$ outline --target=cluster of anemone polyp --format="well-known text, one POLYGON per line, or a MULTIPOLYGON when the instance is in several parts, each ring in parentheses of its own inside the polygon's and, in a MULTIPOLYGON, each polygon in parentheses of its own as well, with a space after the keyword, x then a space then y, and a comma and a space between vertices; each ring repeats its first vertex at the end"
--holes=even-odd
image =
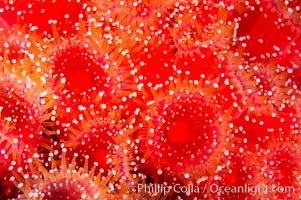
POLYGON ((47 200, 110 199, 220 199, 229 200, 260 199, 301 199, 301 4, 299 0, 222 0, 218 1, 178 0, 56 0, 2 0, 0 7, 0 199, 40 199, 47 200))

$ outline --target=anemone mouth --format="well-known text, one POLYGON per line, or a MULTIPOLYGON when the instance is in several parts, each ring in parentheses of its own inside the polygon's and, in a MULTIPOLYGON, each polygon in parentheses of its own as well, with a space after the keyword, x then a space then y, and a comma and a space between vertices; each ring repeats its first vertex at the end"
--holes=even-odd
POLYGON ((96 59, 94 54, 92 54, 86 49, 82 47, 78 46, 70 46, 59 52, 55 56, 53 72, 55 78, 58 79, 57 81, 65 83, 65 89, 70 92, 76 94, 80 94, 94 90, 98 91, 107 91, 108 85, 108 75, 103 68, 105 64, 103 58, 101 58, 98 60, 96 59))
POLYGON ((205 103, 203 98, 190 100, 189 96, 188 94, 187 98, 183 97, 178 97, 180 98, 170 100, 176 102, 167 108, 161 107, 163 106, 158 107, 159 112, 164 116, 163 123, 160 127, 160 132, 164 133, 168 132, 170 141, 173 136, 177 137, 181 137, 181 132, 183 132, 183 139, 187 139, 182 142, 186 143, 186 140, 191 142, 199 137, 199 134, 202 133, 208 137, 209 126, 207 126, 213 118, 213 114, 210 111, 210 107, 205 105, 205 103))
POLYGON ((174 42, 178 50, 178 54, 186 56, 188 55, 192 56, 193 53, 196 53, 201 56, 207 52, 214 52, 215 54, 223 50, 229 49, 231 42, 235 37, 235 33, 236 29, 235 24, 229 19, 232 17, 228 10, 225 9, 222 5, 218 4, 214 4, 202 9, 198 9, 204 5, 192 6, 188 6, 174 16, 173 21, 174 21, 170 28, 171 33, 174 42), (193 10, 198 15, 191 15, 193 10))
POLYGON ((149 137, 148 147, 152 150, 152 155, 154 160, 159 160, 160 166, 175 168, 183 166, 184 168, 205 163, 217 147, 218 139, 221 135, 218 130, 217 126, 212 124, 214 118, 214 114, 211 107, 204 104, 206 104, 203 99, 192 99, 196 102, 194 103, 189 102, 189 96, 186 100, 185 96, 180 99, 173 99, 174 105, 169 105, 165 107, 158 107, 158 121, 152 123, 161 125, 154 126, 154 135, 149 137), (169 159, 170 155, 173 159, 169 159))

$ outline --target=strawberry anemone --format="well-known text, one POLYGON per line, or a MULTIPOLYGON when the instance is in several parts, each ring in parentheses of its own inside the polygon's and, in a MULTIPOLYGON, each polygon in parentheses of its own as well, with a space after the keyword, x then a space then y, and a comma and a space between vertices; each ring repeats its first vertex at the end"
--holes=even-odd
POLYGON ((71 45, 55 53, 54 66, 53 71, 52 69, 53 77, 59 82, 64 83, 64 90, 71 95, 83 95, 94 90, 96 90, 97 93, 102 91, 108 92, 107 88, 109 84, 106 80, 108 76, 104 70, 103 59, 105 58, 100 58, 99 61, 94 58, 95 56, 82 46, 71 45))
POLYGON ((177 69, 184 71, 190 71, 191 79, 199 80, 201 74, 205 74, 207 75, 213 71, 217 72, 220 67, 220 64, 223 59, 223 52, 228 50, 234 39, 235 29, 235 25, 234 21, 230 19, 229 12, 222 4, 201 4, 199 5, 187 5, 186 7, 179 5, 179 11, 172 16, 170 24, 168 28, 170 33, 175 51, 175 56, 174 63, 177 69))
POLYGON ((226 67, 227 72, 225 75, 228 79, 230 84, 236 91, 236 95, 241 97, 239 104, 250 112, 260 113, 275 112, 282 111, 291 106, 291 104, 294 100, 291 94, 294 90, 293 84, 289 79, 289 74, 286 68, 280 64, 279 64, 273 59, 267 62, 252 61, 245 58, 242 51, 233 52, 228 55, 230 55, 227 59, 228 63, 226 67))
MULTIPOLYGON (((157 90, 150 88, 152 93, 151 98, 146 102, 149 106, 149 111, 141 114, 148 124, 145 134, 142 138, 145 146, 146 152, 144 156, 144 160, 152 160, 154 171, 150 174, 145 175, 152 175, 156 182, 160 177, 167 181, 183 181, 194 180, 205 173, 212 174, 218 162, 223 156, 223 151, 227 145, 223 142, 229 139, 225 134, 226 127, 224 123, 227 121, 223 118, 226 112, 213 102, 215 101, 212 89, 207 82, 203 80, 197 81, 189 81, 187 76, 183 81, 179 75, 177 80, 171 80, 169 87, 165 87, 157 90)), ((142 163, 141 168, 146 167, 142 163)), ((145 91, 145 96, 149 96, 145 91)))
POLYGON ((117 195, 110 194, 110 189, 107 185, 113 175, 109 175, 102 179, 101 174, 95 172, 95 166, 92 166, 89 171, 88 158, 86 156, 84 166, 80 167, 77 165, 76 160, 77 155, 74 156, 70 162, 67 162, 66 157, 66 149, 62 149, 62 154, 61 159, 57 161, 50 157, 51 161, 51 169, 47 170, 41 161, 36 156, 29 160, 30 168, 32 172, 30 174, 24 173, 21 169, 12 176, 11 181, 24 193, 19 195, 19 198, 34 199, 41 198, 50 200, 51 199, 68 199, 72 200, 81 199, 92 199, 94 200, 108 198, 117 198, 117 195))
MULTIPOLYGON (((113 108, 106 108, 106 104, 102 104, 100 110, 96 110, 90 108, 82 112, 78 117, 74 117, 72 123, 68 129, 66 142, 64 142, 64 146, 69 148, 71 154, 77 153, 79 158, 78 161, 79 165, 83 164, 85 156, 89 156, 89 165, 97 163, 96 170, 106 174, 116 166, 121 175, 127 176, 128 172, 128 163, 127 158, 129 157, 125 141, 135 129, 131 123, 132 118, 125 119, 121 119, 120 110, 113 108)), ((69 158, 70 154, 67 154, 69 158)))
MULTIPOLYGON (((69 38, 61 37, 56 30, 56 25, 53 26, 54 33, 52 38, 45 43, 48 47, 47 49, 42 51, 51 67, 48 70, 56 93, 60 101, 68 106, 72 105, 76 107, 83 104, 87 101, 93 102, 94 99, 101 99, 107 103, 121 101, 121 97, 127 96, 133 88, 131 84, 132 75, 130 71, 130 67, 127 63, 126 49, 122 51, 122 47, 118 42, 116 38, 107 37, 101 30, 105 27, 100 26, 93 21, 86 26, 90 26, 86 29, 83 19, 79 20, 80 29, 75 37, 69 38), (117 98, 112 98, 114 96, 117 98)), ((111 35, 110 31, 106 34, 111 35)))
POLYGON ((261 182, 274 187, 273 193, 262 194, 261 198, 265 198, 268 194, 269 197, 273 196, 273 198, 282 199, 297 199, 300 195, 300 178, 301 170, 300 161, 301 157, 300 148, 300 140, 285 140, 287 141, 275 142, 271 142, 267 148, 263 148, 257 154, 257 161, 255 166, 261 182))
POLYGON ((6 65, 2 67, 1 79, 2 81, 0 98, 1 104, 1 126, 2 130, 1 139, 1 149, 5 151, 5 154, 13 155, 14 159, 18 157, 18 161, 20 161, 21 152, 25 149, 29 150, 34 149, 37 142, 32 139, 35 137, 39 138, 44 133, 50 135, 54 133, 46 128, 52 124, 53 117, 52 113, 47 111, 51 110, 53 103, 49 97, 49 93, 43 87, 38 76, 37 79, 32 79, 32 74, 28 75, 25 73, 18 72, 18 69, 14 68, 15 73, 8 72, 10 66, 6 65))
POLYGON ((12 64, 20 63, 23 58, 23 60, 28 56, 27 63, 31 63, 29 67, 29 64, 20 65, 18 68, 26 67, 27 73, 35 71, 36 73, 42 72, 43 67, 43 61, 41 57, 39 48, 41 48, 40 43, 41 45, 42 38, 33 30, 26 30, 26 26, 16 26, 12 27, 6 28, 0 31, 1 35, 0 38, 0 60, 4 62, 8 62, 12 64))
MULTIPOLYGON (((43 135, 51 135, 55 133, 48 128, 53 124, 54 117, 50 111, 52 110, 53 103, 49 97, 50 93, 43 86, 38 74, 27 73, 24 66, 22 71, 18 69, 20 63, 11 64, 9 62, 1 64, 1 71, 0 102, 0 128, 1 132, 0 137, 0 150, 1 148, 0 161, 1 171, 6 173, 1 173, 1 189, 6 186, 6 192, 0 193, 5 196, 10 191, 15 191, 8 185, 3 185, 7 179, 10 172, 21 166, 23 167, 27 165, 27 159, 34 153, 38 152, 39 149, 50 149, 48 140, 43 135)), ((23 64, 29 62, 25 59, 23 64)))

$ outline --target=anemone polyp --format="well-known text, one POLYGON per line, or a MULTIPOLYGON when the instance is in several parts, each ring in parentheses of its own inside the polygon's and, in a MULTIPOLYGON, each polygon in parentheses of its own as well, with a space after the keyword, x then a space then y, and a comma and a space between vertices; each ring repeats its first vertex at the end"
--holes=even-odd
POLYGON ((285 67, 279 64, 275 64, 275 60, 272 59, 268 62, 255 62, 247 60, 241 55, 243 54, 237 52, 237 56, 234 56, 231 62, 236 59, 240 59, 239 63, 234 63, 227 66, 228 73, 226 75, 229 79, 230 84, 236 89, 237 96, 241 96, 241 100, 240 104, 248 110, 248 112, 254 112, 258 114, 270 112, 271 113, 285 110, 293 100, 291 94, 294 90, 293 85, 289 79, 289 74, 285 67))
POLYGON ((266 184, 273 188, 273 193, 262 193, 257 196, 260 198, 264 198, 267 196, 280 199, 297 199, 300 195, 300 176, 301 170, 300 161, 301 157, 300 148, 300 140, 298 139, 296 140, 285 141, 279 142, 271 142, 266 148, 262 148, 256 155, 256 164, 255 166, 257 171, 258 177, 262 184, 266 184))
POLYGON ((219 50, 223 50, 228 49, 234 39, 235 29, 235 22, 228 19, 228 13, 227 9, 220 5, 217 5, 214 7, 207 6, 207 7, 203 9, 197 9, 194 11, 200 15, 193 15, 189 9, 183 11, 174 16, 174 21, 169 28, 176 48, 177 48, 177 52, 180 56, 191 55, 194 51, 198 54, 202 54, 202 51, 219 50))
POLYGON ((223 59, 223 54, 230 48, 235 38, 235 33, 236 25, 234 21, 230 19, 228 10, 221 4, 216 4, 207 3, 194 6, 187 6, 177 13, 173 15, 172 19, 168 28, 172 40, 172 44, 175 51, 174 63, 177 69, 184 71, 190 71, 193 78, 198 80, 203 73, 208 74, 218 70, 218 65, 223 59))
MULTIPOLYGON (((1 154, 0 156, 1 170, 6 173, 0 174, 4 184, 7 179, 7 176, 14 170, 19 167, 25 167, 27 164, 27 159, 38 151, 38 147, 47 148, 49 147, 46 140, 43 136, 43 134, 50 135, 54 133, 47 128, 52 124, 51 118, 54 119, 51 113, 47 113, 52 110, 52 102, 49 97, 50 93, 42 85, 37 74, 26 71, 26 67, 23 67, 22 71, 17 68, 21 64, 17 61, 14 65, 8 62, 6 64, 2 63, 1 67, 0 106, 0 128, 1 132, 0 137, 0 144, 1 154)), ((7 185, 7 191, 2 193, 1 198, 12 195, 11 193, 15 191, 8 183, 7 185)), ((26 63, 26 59, 22 60, 26 63)), ((0 188, 3 188, 2 183, 0 188)))
POLYGON ((53 83, 54 89, 59 99, 66 104, 75 104, 77 107, 79 102, 92 101, 100 98, 107 103, 120 100, 119 98, 112 98, 113 95, 120 97, 127 96, 129 92, 133 89, 131 79, 130 67, 126 62, 128 58, 128 49, 121 44, 123 39, 117 38, 112 38, 113 31, 105 29, 103 23, 96 23, 95 19, 87 22, 80 18, 79 22, 79 29, 77 34, 73 37, 63 37, 57 32, 57 28, 55 24, 53 26, 53 34, 48 38, 44 40, 42 45, 49 47, 40 50, 46 60, 48 73, 50 78, 48 80, 53 83))
POLYGON ((7 63, 1 66, 1 80, 2 84, 0 87, 1 90, 0 99, 1 104, 0 109, 1 137, 1 146, 6 153, 13 156, 14 159, 18 158, 20 160, 21 153, 25 147, 28 150, 33 151, 38 143, 32 139, 41 137, 42 133, 49 134, 53 134, 53 132, 46 127, 51 125, 51 120, 52 114, 47 112, 52 109, 53 103, 49 97, 49 91, 43 87, 39 76, 33 76, 34 73, 19 71, 18 67, 20 63, 11 64, 7 63))
POLYGON ((42 38, 33 30, 25 30, 25 26, 21 26, 17 25, 18 26, 8 27, 0 30, 1 34, 0 39, 0 58, 1 62, 8 62, 14 64, 23 62, 28 61, 25 63, 32 63, 30 67, 26 64, 18 66, 20 68, 27 67, 31 70, 26 69, 28 74, 33 71, 42 72, 42 62, 35 58, 40 58, 39 51, 40 45, 42 38), (32 62, 28 62, 29 59, 32 62))
POLYGON ((17 173, 16 171, 11 179, 15 184, 24 194, 19 195, 19 198, 36 199, 93 199, 106 199, 112 196, 109 191, 108 183, 112 176, 111 174, 102 179, 100 173, 95 173, 95 166, 92 166, 90 171, 88 168, 88 155, 85 159, 85 163, 83 167, 78 167, 76 161, 76 154, 70 162, 66 162, 66 149, 62 149, 61 161, 56 161, 50 157, 52 164, 52 168, 48 171, 37 157, 31 158, 29 164, 30 164, 31 174, 25 173, 20 169, 17 173))
POLYGON ((198 82, 188 81, 187 77, 183 80, 179 79, 170 81, 170 86, 156 90, 152 88, 150 89, 153 94, 153 99, 148 99, 148 104, 150 108, 149 112, 142 114, 148 125, 144 141, 147 151, 145 155, 149 155, 148 159, 152 160, 157 171, 152 175, 155 177, 165 176, 167 181, 171 176, 180 180, 184 180, 188 178, 193 181, 196 177, 206 173, 210 174, 215 166, 218 162, 217 160, 223 157, 222 149, 227 148, 224 142, 227 137, 225 134, 225 119, 223 119, 225 111, 211 102, 214 102, 214 96, 209 86, 206 88, 204 79, 198 82))
POLYGON ((79 164, 84 164, 84 157, 88 155, 90 157, 89 164, 97 163, 96 170, 100 171, 104 174, 106 174, 115 166, 119 166, 118 168, 123 175, 127 176, 128 171, 124 171, 130 163, 124 163, 121 154, 126 154, 125 140, 129 137, 135 129, 131 123, 131 118, 126 119, 121 119, 120 110, 111 108, 111 111, 107 111, 102 108, 99 111, 92 109, 87 110, 74 119, 73 123, 70 125, 65 144, 66 147, 70 148, 70 153, 77 153, 79 156, 79 164))

